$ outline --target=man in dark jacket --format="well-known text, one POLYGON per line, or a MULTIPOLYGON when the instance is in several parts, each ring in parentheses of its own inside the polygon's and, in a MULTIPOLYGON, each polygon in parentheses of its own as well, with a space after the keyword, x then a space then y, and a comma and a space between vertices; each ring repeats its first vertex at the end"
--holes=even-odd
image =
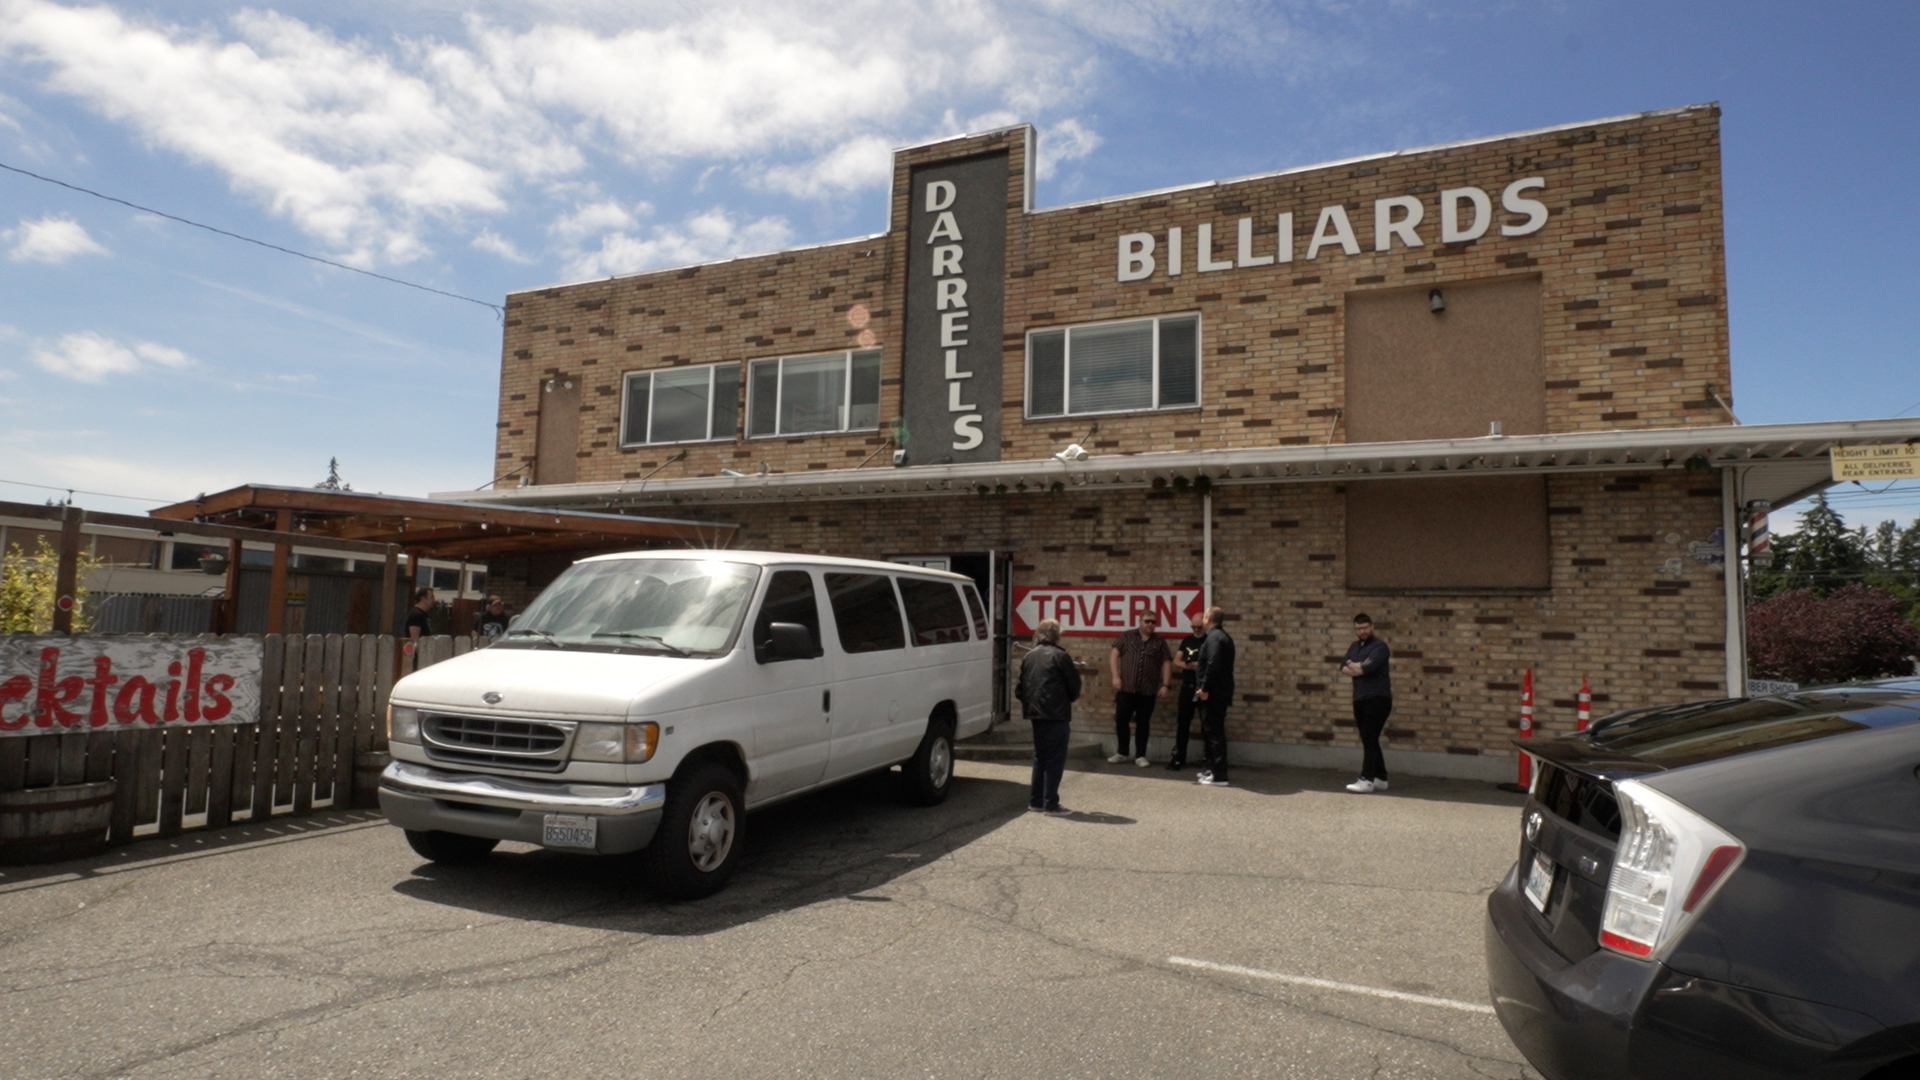
POLYGON ((1033 725, 1034 755, 1029 808, 1057 817, 1071 813, 1060 805, 1058 790, 1064 771, 1071 731, 1071 705, 1081 694, 1081 679, 1071 657, 1057 645, 1061 628, 1056 620, 1047 619, 1037 625, 1034 644, 1022 660, 1016 691, 1025 716, 1033 725))
POLYGON ((1355 642, 1349 648, 1339 670, 1353 679, 1353 713, 1363 746, 1363 765, 1360 778, 1345 787, 1349 792, 1370 793, 1388 790, 1389 782, 1380 740, 1393 706, 1390 672, 1390 648, 1376 636, 1370 616, 1362 612, 1354 617, 1355 642))
POLYGON ((1224 610, 1216 605, 1206 610, 1207 634, 1200 651, 1195 674, 1195 698, 1203 712, 1203 735, 1208 768, 1197 777, 1197 783, 1209 786, 1228 786, 1228 770, 1225 716, 1233 698, 1235 687, 1234 674, 1235 644, 1223 628, 1224 610))

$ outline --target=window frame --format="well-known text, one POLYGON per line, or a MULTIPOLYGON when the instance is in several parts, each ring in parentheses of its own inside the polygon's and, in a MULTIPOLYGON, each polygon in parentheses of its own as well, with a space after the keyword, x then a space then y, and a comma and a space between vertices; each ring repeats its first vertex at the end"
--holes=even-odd
POLYGON ((850 419, 852 411, 853 371, 854 355, 861 353, 876 354, 880 379, 876 390, 884 390, 885 370, 884 350, 877 348, 854 348, 808 353, 752 358, 742 362, 742 374, 747 387, 740 428, 745 440, 787 439, 869 432, 881 430, 879 394, 875 395, 875 424, 861 427, 846 426, 835 429, 801 432, 785 432, 779 430, 785 390, 784 365, 788 360, 809 360, 840 355, 843 365, 843 388, 840 406, 842 415, 850 419), (757 435, 752 429, 755 400, 753 371, 755 366, 769 363, 776 364, 775 391, 773 414, 776 431, 757 435))
POLYGON ((740 381, 744 376, 744 364, 737 359, 702 365, 685 365, 629 371, 622 374, 620 394, 619 446, 623 448, 654 446, 688 445, 701 443, 738 441, 741 419, 736 396, 735 429, 724 434, 714 432, 714 412, 717 368, 730 365, 737 368, 733 386, 734 394, 739 395, 740 381), (630 443, 625 437, 628 430, 628 411, 631 404, 630 382, 637 377, 645 377, 649 380, 647 434, 651 434, 652 407, 657 398, 653 382, 654 376, 661 372, 679 372, 705 368, 708 375, 708 399, 706 413, 708 435, 704 438, 656 441, 650 439, 630 443))
POLYGON ((1175 412, 1202 409, 1204 400, 1203 369, 1201 344, 1204 328, 1204 314, 1198 310, 1139 316, 1084 323, 1062 324, 1028 329, 1024 343, 1023 420, 1056 420, 1064 418, 1175 412), (1077 412, 1071 410, 1071 342, 1074 331, 1142 322, 1150 324, 1152 351, 1152 405, 1147 407, 1077 412), (1161 406, 1161 374, 1160 323, 1189 318, 1194 319, 1194 376, 1195 400, 1189 404, 1161 406), (1035 335, 1062 332, 1062 393, 1063 412, 1038 414, 1033 412, 1033 340, 1035 335))

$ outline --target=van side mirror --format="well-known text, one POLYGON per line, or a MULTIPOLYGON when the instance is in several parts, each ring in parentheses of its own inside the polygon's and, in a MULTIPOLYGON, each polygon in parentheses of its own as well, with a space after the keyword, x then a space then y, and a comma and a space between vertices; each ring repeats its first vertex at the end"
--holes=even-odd
POLYGON ((804 624, 784 622, 769 623, 769 639, 760 651, 762 662, 815 658, 821 654, 811 631, 804 624))

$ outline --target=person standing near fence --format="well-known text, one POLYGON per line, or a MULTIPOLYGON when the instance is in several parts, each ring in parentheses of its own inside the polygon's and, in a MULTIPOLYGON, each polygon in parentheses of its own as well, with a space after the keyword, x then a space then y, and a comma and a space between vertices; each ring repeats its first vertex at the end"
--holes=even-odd
POLYGON ((1158 700, 1169 695, 1171 681, 1171 657, 1165 640, 1156 635, 1157 615, 1147 612, 1141 615, 1137 628, 1122 632, 1110 650, 1110 668, 1115 697, 1116 753, 1108 759, 1110 763, 1122 763, 1132 757, 1136 766, 1147 767, 1151 716, 1158 700), (1135 754, 1128 754, 1130 728, 1135 754))
POLYGON ((1071 732, 1071 706, 1081 693, 1081 680, 1072 658, 1058 646, 1060 627, 1056 620, 1046 619, 1037 625, 1034 645, 1022 659, 1015 693, 1033 729, 1034 754, 1029 809, 1061 817, 1071 813, 1059 804, 1059 787, 1063 776, 1071 732))
POLYGON ((1180 672, 1180 684, 1176 694, 1176 730, 1174 751, 1167 767, 1171 772, 1185 769, 1191 732, 1191 726, 1197 703, 1195 699, 1197 658, 1206 636, 1206 625, 1203 613, 1192 616, 1190 624, 1191 633, 1180 641, 1173 659, 1173 666, 1180 672))
POLYGON ((421 587, 415 591, 413 604, 406 617, 405 626, 405 636, 407 640, 419 640, 432 635, 431 614, 435 602, 433 589, 429 587, 421 587))
POLYGON ((1386 643, 1374 635, 1372 620, 1367 613, 1354 615, 1355 641, 1349 648, 1340 670, 1353 679, 1353 713, 1363 747, 1363 765, 1360 777, 1345 788, 1351 793, 1369 793, 1387 790, 1389 785, 1380 740, 1393 705, 1390 677, 1390 650, 1386 643))
POLYGON ((1203 733, 1208 766, 1196 779, 1197 783, 1208 786, 1228 786, 1227 740, 1225 718, 1235 692, 1235 643, 1223 629, 1224 609, 1215 605, 1206 611, 1207 633, 1197 660, 1195 698, 1203 712, 1203 733))
POLYGON ((505 635, 510 621, 506 611, 505 601, 501 596, 493 595, 488 598, 486 607, 478 622, 477 631, 478 636, 491 640, 497 639, 505 635))

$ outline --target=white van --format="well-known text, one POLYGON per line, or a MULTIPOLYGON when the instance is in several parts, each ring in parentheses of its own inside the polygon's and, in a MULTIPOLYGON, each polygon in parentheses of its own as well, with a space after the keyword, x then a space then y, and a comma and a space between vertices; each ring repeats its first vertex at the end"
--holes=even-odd
POLYGON ((551 849, 610 854, 640 851, 650 884, 668 896, 701 897, 722 887, 738 862, 745 811, 899 763, 909 797, 925 805, 944 800, 953 774, 953 740, 982 732, 990 724, 991 666, 988 616, 972 581, 961 575, 885 562, 760 552, 673 550, 599 556, 576 563, 547 587, 497 644, 418 671, 395 684, 387 717, 392 763, 381 776, 380 807, 422 857, 446 864, 479 860, 504 839, 541 844, 551 849))

